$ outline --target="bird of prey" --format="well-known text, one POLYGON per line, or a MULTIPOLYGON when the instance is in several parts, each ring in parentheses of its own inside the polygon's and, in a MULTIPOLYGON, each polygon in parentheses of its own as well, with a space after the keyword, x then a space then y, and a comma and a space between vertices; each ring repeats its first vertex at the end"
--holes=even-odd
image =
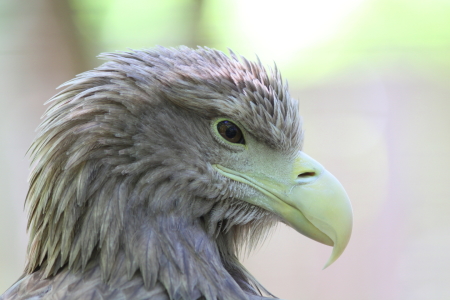
POLYGON ((327 266, 339 257, 349 241, 352 224, 352 209, 346 193, 340 183, 322 166, 302 151, 303 133, 297 100, 291 98, 287 86, 276 67, 266 69, 259 60, 252 62, 230 51, 230 55, 208 48, 159 48, 104 54, 102 58, 108 61, 96 69, 84 73, 63 85, 64 89, 51 99, 30 152, 33 167, 26 202, 30 238, 24 275, 1 296, 0 300, 19 299, 177 299, 266 299, 273 296, 238 262, 238 252, 252 247, 265 238, 267 231, 280 220, 307 237, 334 247, 327 266))

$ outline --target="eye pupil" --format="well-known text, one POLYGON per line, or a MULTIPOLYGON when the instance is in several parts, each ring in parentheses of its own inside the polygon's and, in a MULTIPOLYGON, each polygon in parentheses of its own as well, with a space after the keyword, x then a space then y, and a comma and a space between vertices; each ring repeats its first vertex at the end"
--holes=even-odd
POLYGON ((236 127, 229 127, 227 128, 225 133, 227 137, 231 139, 233 138, 237 135, 238 131, 237 131, 236 127))
POLYGON ((237 125, 229 121, 222 121, 217 124, 217 129, 219 133, 223 138, 232 143, 238 143, 243 144, 245 143, 242 132, 237 125))

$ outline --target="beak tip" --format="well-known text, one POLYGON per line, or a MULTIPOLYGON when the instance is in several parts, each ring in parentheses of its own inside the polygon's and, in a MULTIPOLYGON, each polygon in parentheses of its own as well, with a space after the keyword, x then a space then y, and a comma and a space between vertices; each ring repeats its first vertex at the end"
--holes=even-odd
POLYGON ((328 260, 324 266, 322 270, 326 269, 327 268, 332 264, 339 258, 346 248, 348 244, 350 236, 350 234, 347 239, 343 242, 345 243, 340 243, 336 241, 333 248, 332 252, 328 260))
POLYGON ((324 270, 329 267, 333 262, 334 264, 334 262, 337 258, 335 259, 334 260, 332 255, 322 269, 323 270, 324 270))

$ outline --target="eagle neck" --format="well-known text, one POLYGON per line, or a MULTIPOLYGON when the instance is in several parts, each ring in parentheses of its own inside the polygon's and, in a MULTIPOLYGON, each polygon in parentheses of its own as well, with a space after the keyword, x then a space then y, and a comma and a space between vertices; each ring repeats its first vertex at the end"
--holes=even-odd
POLYGON ((128 266, 127 270, 128 276, 132 276, 137 272, 141 273, 145 287, 150 290, 157 284, 162 284, 166 289, 171 299, 197 299, 203 297, 207 299, 248 299, 248 295, 230 274, 224 266, 216 241, 204 229, 201 219, 187 219, 177 214, 146 216, 147 222, 143 222, 139 220, 144 214, 138 216, 134 215, 133 225, 128 229, 134 231, 124 235, 130 239, 125 241, 128 266))

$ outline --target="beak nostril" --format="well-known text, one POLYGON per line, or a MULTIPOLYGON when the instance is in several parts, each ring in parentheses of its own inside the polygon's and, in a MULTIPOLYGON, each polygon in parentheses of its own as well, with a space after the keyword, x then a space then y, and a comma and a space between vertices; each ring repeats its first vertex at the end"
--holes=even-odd
POLYGON ((313 177, 317 174, 316 173, 311 171, 312 172, 305 172, 298 175, 298 178, 306 178, 313 177))

